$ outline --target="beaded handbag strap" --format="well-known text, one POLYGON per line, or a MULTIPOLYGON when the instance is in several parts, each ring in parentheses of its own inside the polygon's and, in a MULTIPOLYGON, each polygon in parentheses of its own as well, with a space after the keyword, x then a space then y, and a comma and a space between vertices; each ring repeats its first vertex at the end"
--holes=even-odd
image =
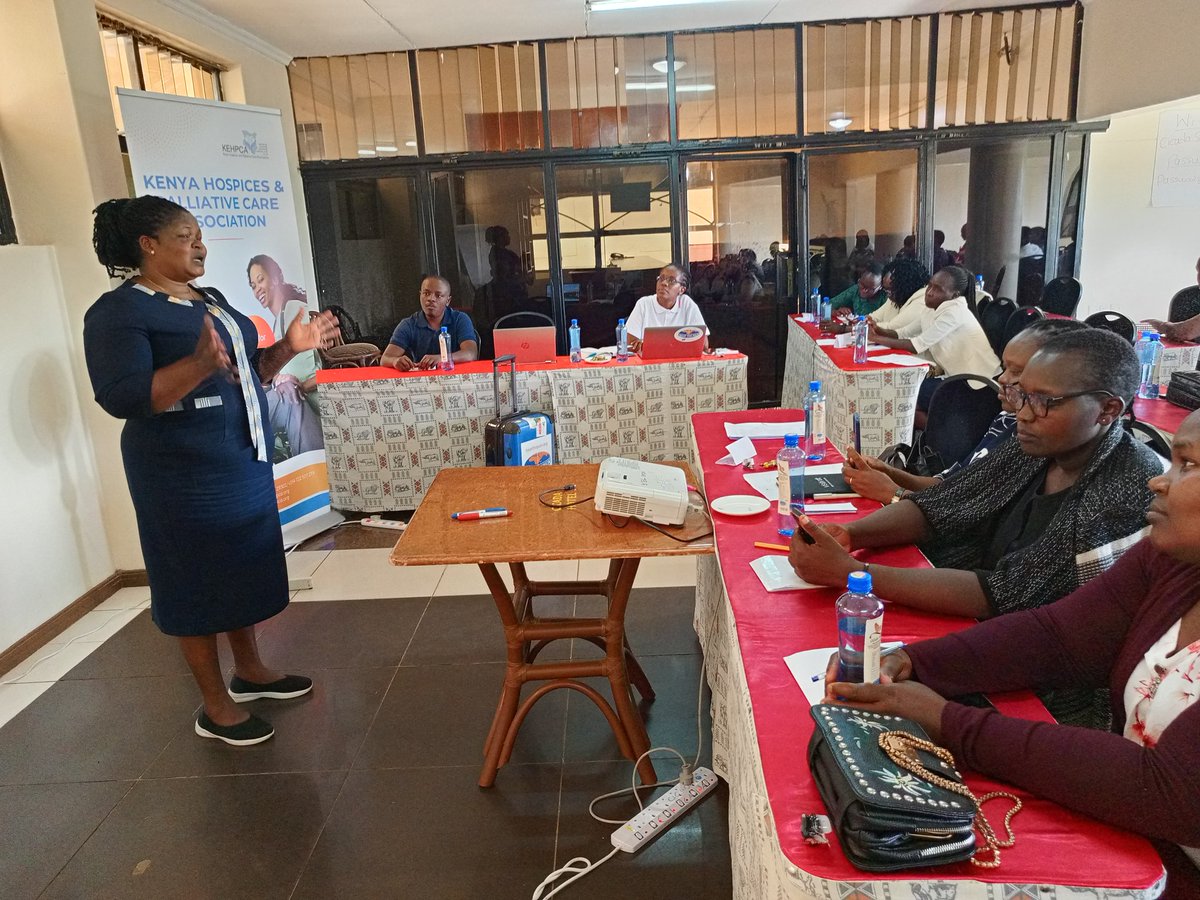
POLYGON ((1002 791, 995 791, 976 797, 966 785, 946 778, 926 768, 919 759, 915 751, 922 750, 933 755, 951 767, 955 768, 955 761, 950 751, 932 742, 902 731, 882 732, 878 737, 879 746, 896 765, 938 786, 963 796, 974 804, 976 810, 975 825, 985 845, 975 853, 988 852, 992 854, 991 859, 982 861, 975 857, 971 859, 971 864, 985 868, 995 868, 1000 866, 1000 848, 1014 847, 1016 839, 1011 822, 1024 805, 1016 795, 1002 791), (1006 840, 1000 840, 982 810, 983 803, 1000 797, 1011 800, 1013 804, 1004 817, 1004 828, 1007 834, 1006 840))

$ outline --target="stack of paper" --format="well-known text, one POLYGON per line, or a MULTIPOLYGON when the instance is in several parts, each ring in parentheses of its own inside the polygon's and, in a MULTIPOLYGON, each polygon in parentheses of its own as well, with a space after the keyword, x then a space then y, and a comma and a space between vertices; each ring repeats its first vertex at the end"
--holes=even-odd
POLYGON ((889 354, 880 354, 872 357, 872 362, 879 363, 887 363, 904 366, 930 366, 929 361, 913 355, 905 353, 891 353, 889 354))
POLYGON ((728 438, 735 439, 743 437, 772 439, 780 439, 789 434, 804 435, 804 422, 751 422, 733 423, 727 422, 724 427, 728 438))

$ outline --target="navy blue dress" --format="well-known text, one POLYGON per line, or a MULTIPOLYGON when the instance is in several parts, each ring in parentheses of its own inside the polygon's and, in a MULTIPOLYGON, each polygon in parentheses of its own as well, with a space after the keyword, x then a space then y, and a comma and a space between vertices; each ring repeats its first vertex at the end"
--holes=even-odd
MULTIPOLYGON (((130 280, 99 298, 84 319, 85 354, 96 401, 111 415, 126 420, 121 439, 123 461, 137 519, 141 546, 150 584, 152 617, 162 632, 176 636, 208 635, 252 625, 280 612, 288 603, 288 581, 271 464, 256 459, 241 388, 218 374, 198 386, 170 411, 152 414, 151 385, 154 371, 194 353, 207 313, 202 302, 181 301, 144 288, 130 280)), ((204 290, 238 322, 251 362, 256 360, 257 333, 252 321, 236 311, 213 288, 204 290)), ((241 372, 241 377, 258 392, 265 436, 273 434, 266 416, 267 404, 255 373, 241 372)), ((214 323, 233 360, 232 342, 220 322, 214 323)))

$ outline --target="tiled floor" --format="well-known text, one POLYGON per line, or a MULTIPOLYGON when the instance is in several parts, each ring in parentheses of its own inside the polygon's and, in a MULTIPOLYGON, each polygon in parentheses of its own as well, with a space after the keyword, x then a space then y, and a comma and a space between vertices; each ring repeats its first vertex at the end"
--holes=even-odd
MULTIPOLYGON (((538 702, 520 732, 511 761, 488 791, 477 788, 482 745, 500 686, 505 653, 495 609, 474 567, 396 570, 385 561, 396 535, 353 527, 291 554, 290 574, 313 579, 286 611, 261 628, 261 646, 270 663, 315 677, 315 692, 297 701, 253 705, 277 727, 273 741, 236 750, 192 734, 197 692, 172 641, 162 636, 149 620, 147 588, 123 590, 0 680, 0 893, 4 898, 479 898, 527 898, 545 875, 578 854, 595 860, 609 852, 611 827, 586 814, 591 797, 628 785, 630 773, 602 716, 580 693, 559 690, 538 702)), ((648 559, 640 570, 627 621, 629 639, 658 695, 642 708, 652 741, 694 755, 701 659, 692 628, 694 562, 648 559)), ((723 789, 636 857, 620 854, 558 895, 568 898, 727 898, 731 893, 726 801, 723 789)), ((550 563, 530 570, 535 577, 594 578, 592 563, 550 563)), ((541 602, 564 613, 595 609, 596 598, 562 597, 541 602)), ((601 805, 601 814, 620 819, 637 810, 630 798, 601 805)), ((564 657, 599 653, 592 645, 576 643, 549 648, 564 657)), ((659 775, 671 778, 678 768, 664 760, 659 775)), ((708 760, 707 692, 702 730, 708 760)))

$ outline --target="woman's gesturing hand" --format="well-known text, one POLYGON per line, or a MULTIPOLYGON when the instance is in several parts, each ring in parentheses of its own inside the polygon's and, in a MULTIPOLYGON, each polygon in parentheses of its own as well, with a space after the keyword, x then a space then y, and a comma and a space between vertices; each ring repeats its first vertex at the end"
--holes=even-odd
POLYGON ((331 311, 323 311, 308 316, 307 322, 302 315, 295 316, 284 335, 284 339, 293 353, 317 349, 325 349, 332 346, 337 335, 338 321, 331 311))
POLYGON ((201 334, 192 356, 205 378, 217 372, 224 372, 229 379, 235 383, 238 379, 238 373, 230 358, 225 346, 214 326, 213 317, 209 314, 205 314, 201 330, 201 334))

